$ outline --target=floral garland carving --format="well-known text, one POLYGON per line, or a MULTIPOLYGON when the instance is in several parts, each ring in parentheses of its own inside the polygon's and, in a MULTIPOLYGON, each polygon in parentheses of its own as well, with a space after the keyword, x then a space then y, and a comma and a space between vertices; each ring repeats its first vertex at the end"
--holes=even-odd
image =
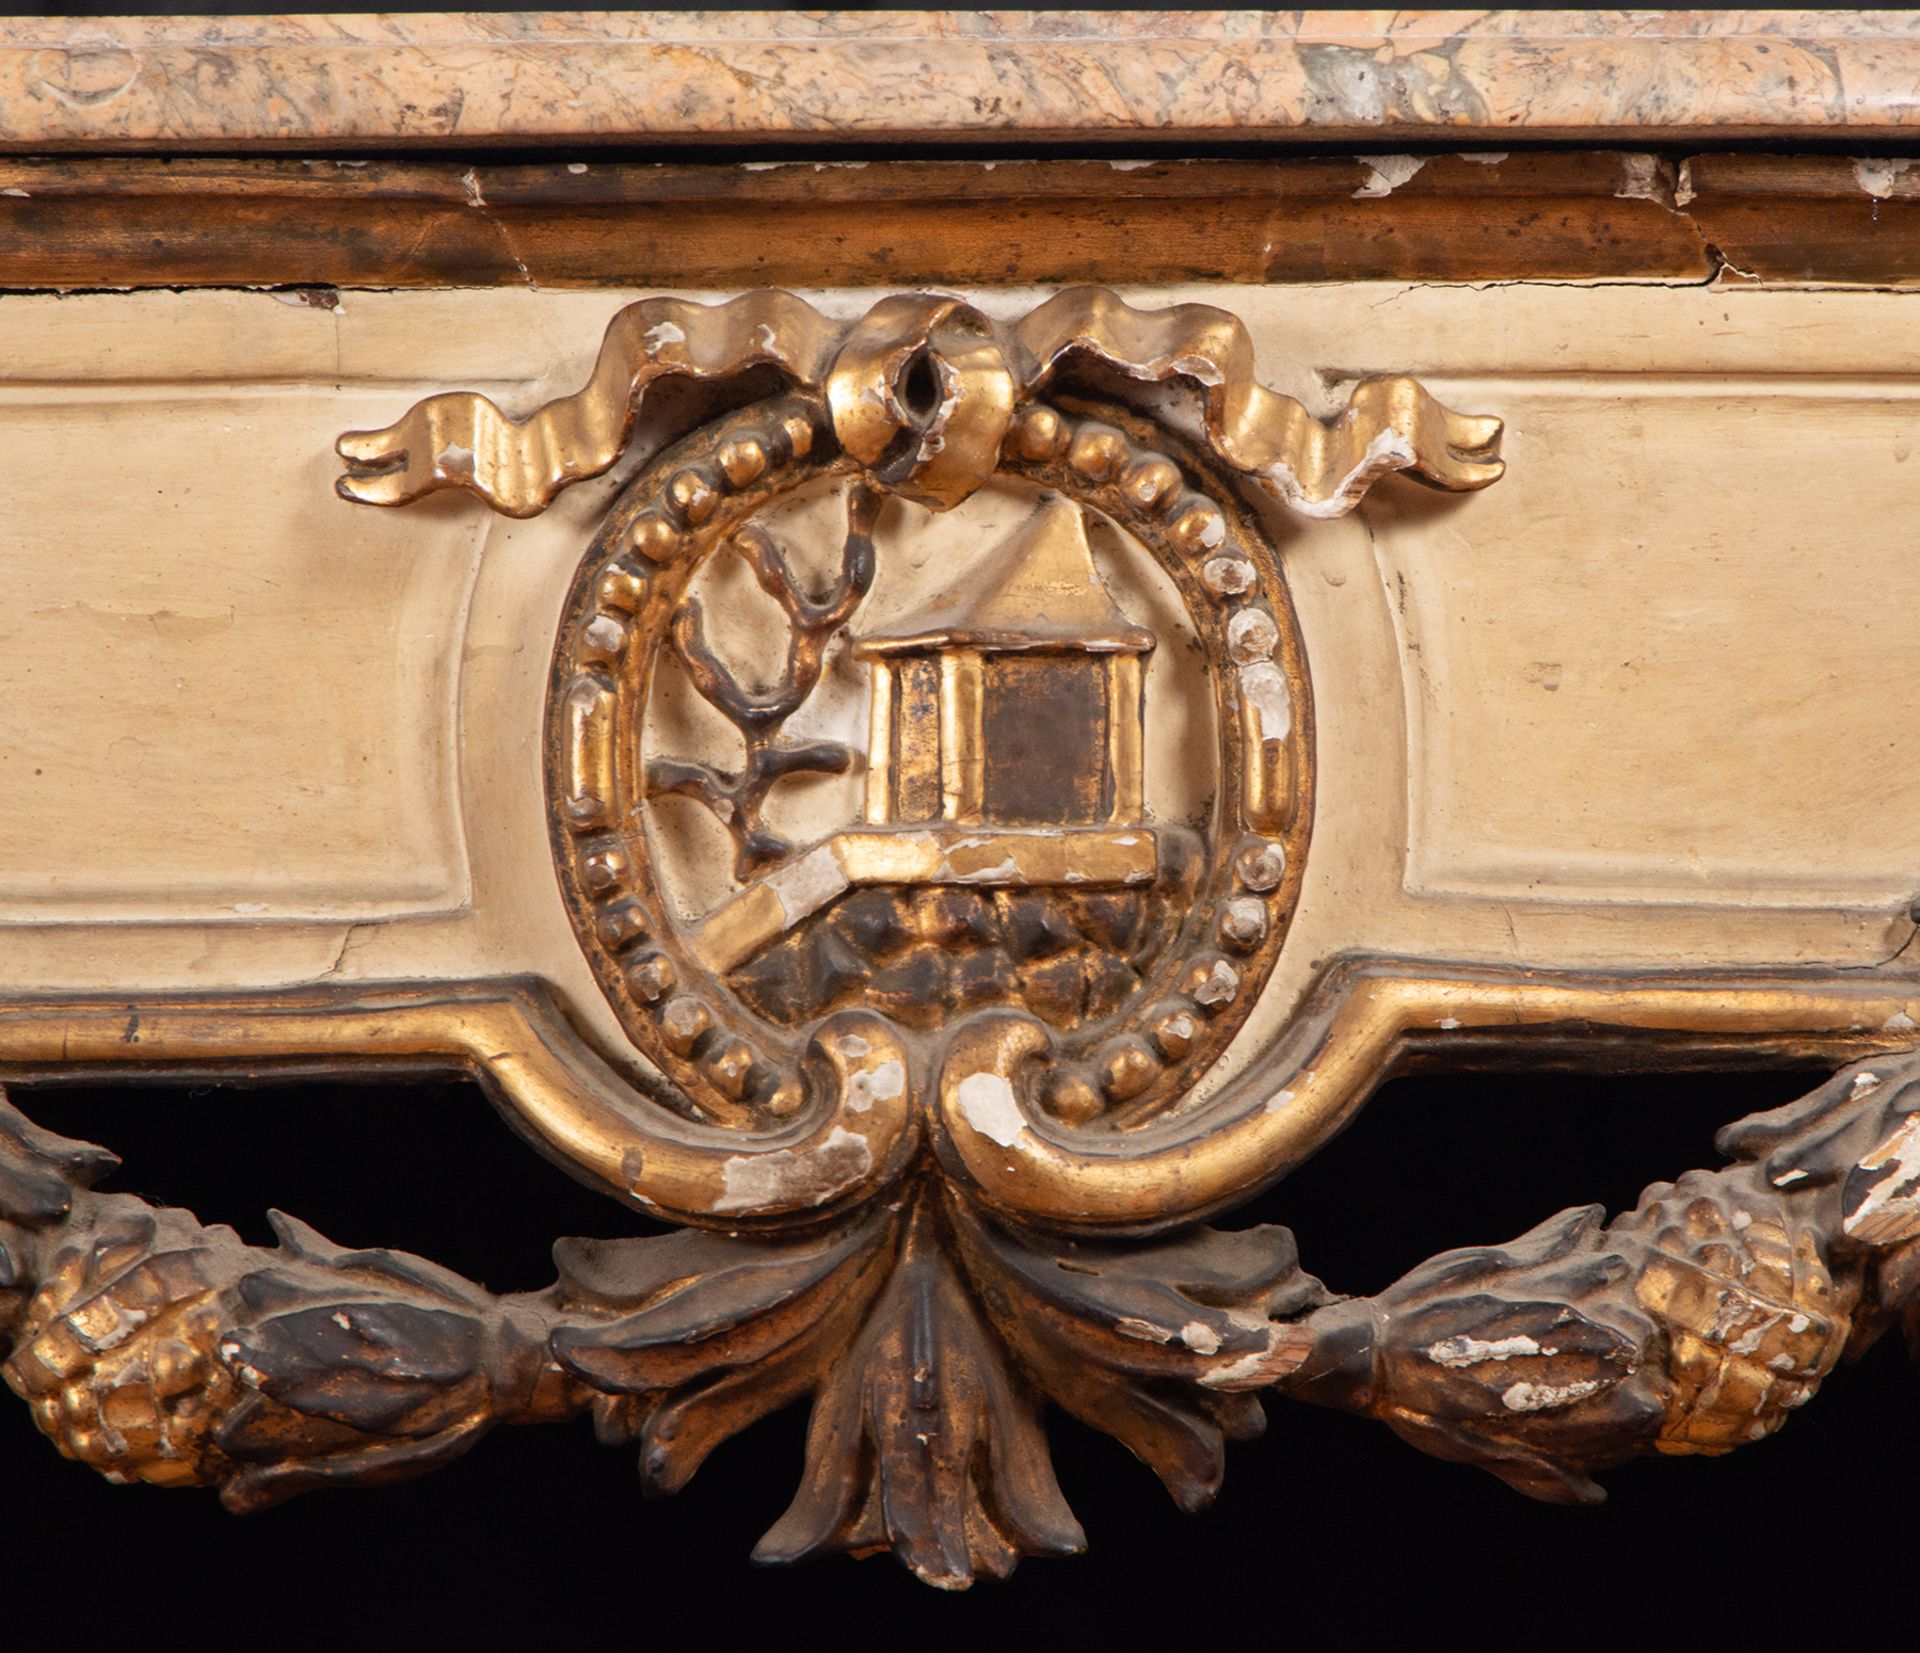
POLYGON ((1899 1324, 1920 1345, 1920 1053, 1855 1064, 1802 1100, 1723 1130, 1730 1166, 1651 1188, 1633 1211, 1607 1224, 1597 1207, 1564 1212, 1509 1245, 1447 1252, 1373 1298, 1334 1298, 1299 1268, 1285 1229, 1191 1230, 1144 1241, 1063 1242, 982 1211, 955 1186, 924 1174, 843 1221, 803 1233, 757 1237, 690 1230, 659 1238, 559 1243, 559 1279, 547 1291, 499 1298, 416 1256, 342 1249, 279 1214, 275 1249, 93 1185, 117 1163, 105 1150, 51 1136, 0 1101, 0 1340, 6 1377, 62 1452, 117 1479, 215 1487, 234 1510, 255 1510, 316 1486, 386 1482, 438 1468, 497 1426, 593 1413, 603 1439, 638 1446, 648 1487, 676 1491, 720 1441, 800 1396, 814 1397, 803 1486, 758 1550, 764 1560, 887 1547, 926 1581, 953 1588, 1085 1541, 1050 1471, 1038 1414, 1047 1400, 1125 1441, 1187 1509, 1205 1504, 1219 1484, 1224 1442, 1259 1433, 1261 1388, 1379 1418, 1423 1451, 1485 1467, 1524 1493, 1561 1503, 1597 1500, 1595 1472, 1639 1454, 1723 1452, 1778 1430, 1836 1364, 1899 1324))

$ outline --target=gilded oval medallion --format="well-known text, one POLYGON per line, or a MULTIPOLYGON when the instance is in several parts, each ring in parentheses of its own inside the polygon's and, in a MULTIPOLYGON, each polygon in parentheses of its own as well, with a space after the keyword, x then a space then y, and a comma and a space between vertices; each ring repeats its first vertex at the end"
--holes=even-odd
POLYGON ((1204 304, 1142 312, 1102 289, 1073 288, 1010 320, 945 294, 897 293, 844 320, 776 290, 721 302, 645 299, 614 316, 588 384, 518 419, 477 394, 430 397, 391 427, 342 437, 347 498, 383 505, 460 487, 510 516, 536 516, 562 488, 608 471, 635 442, 640 406, 659 379, 707 382, 718 395, 649 414, 648 456, 607 513, 566 594, 548 689, 545 792, 562 898, 577 940, 623 1030, 665 1082, 636 1088, 582 1041, 541 1033, 546 1058, 502 1087, 548 1147, 643 1209, 691 1223, 817 1222, 937 1165, 990 1209, 1069 1228, 1148 1231, 1222 1208, 1325 1140, 1363 1096, 1358 1067, 1328 1060, 1278 1090, 1247 1067, 1199 1106, 1179 1108, 1236 1037, 1270 977, 1299 897, 1312 815, 1312 706, 1306 664, 1274 537, 1281 507, 1309 519, 1341 516, 1390 473, 1461 492, 1498 479, 1499 420, 1453 413, 1404 375, 1360 381, 1330 423, 1257 380, 1245 327, 1204 304))
POLYGON ((580 570, 562 620, 549 720, 558 867, 583 948, 632 1037, 706 1119, 748 1124, 794 1113, 806 1099, 801 1060, 809 1030, 836 1010, 869 1009, 908 1032, 939 1029, 989 1006, 1026 1011, 1055 1035, 1037 1100, 1063 1122, 1142 1119, 1178 1098, 1230 1042, 1278 955, 1302 872, 1311 816, 1311 714, 1304 655, 1273 548, 1226 478, 1173 437, 1111 404, 1034 401, 1017 411, 991 477, 947 510, 914 501, 848 455, 818 407, 781 397, 740 411, 674 446, 641 472, 615 505, 580 570))

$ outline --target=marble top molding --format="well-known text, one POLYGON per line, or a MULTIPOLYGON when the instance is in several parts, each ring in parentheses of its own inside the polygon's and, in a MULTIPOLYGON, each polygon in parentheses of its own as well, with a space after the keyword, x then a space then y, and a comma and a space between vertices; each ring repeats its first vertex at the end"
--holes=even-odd
POLYGON ((898 142, 1034 145, 1255 141, 1522 145, 1528 142, 1907 137, 1920 134, 1920 15, 1908 11, 1472 12, 579 12, 0 19, 0 151, 281 149, 286 151, 739 142, 773 148, 898 142))

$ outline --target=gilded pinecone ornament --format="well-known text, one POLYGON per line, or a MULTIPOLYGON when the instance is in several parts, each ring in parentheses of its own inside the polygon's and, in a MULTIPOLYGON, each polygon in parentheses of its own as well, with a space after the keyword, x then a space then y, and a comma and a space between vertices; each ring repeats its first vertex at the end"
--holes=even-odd
POLYGON ((6 1377, 62 1452, 118 1481, 217 1485, 230 1508, 253 1509, 314 1486, 396 1480, 446 1463, 498 1423, 550 1420, 594 1408, 605 1433, 640 1443, 650 1485, 677 1488, 719 1440, 781 1402, 815 1393, 807 1488, 761 1549, 768 1557, 889 1546, 932 1582, 954 1585, 1081 1542, 1046 1464, 1038 1410, 1044 1397, 1123 1438, 1189 1507, 1212 1495, 1224 1440, 1258 1432, 1258 1387, 1375 1416, 1425 1452, 1484 1467, 1531 1496, 1568 1503, 1604 1497, 1593 1473, 1640 1453, 1719 1453, 1776 1431, 1842 1358, 1920 1311, 1920 1057, 1854 1067, 1796 1104, 1731 1125, 1719 1139, 1734 1164, 1649 1187, 1634 1210, 1608 1223, 1598 1206, 1565 1211, 1508 1245, 1443 1253, 1374 1298, 1333 1300, 1298 1267, 1285 1230, 1193 1231, 1144 1242, 1077 1244, 1070 1256, 930 1190, 817 1235, 757 1238, 710 1232, 561 1246, 561 1280, 546 1292, 503 1298, 405 1253, 345 1250, 276 1213, 277 1248, 252 1248, 184 1213, 90 1190, 112 1156, 38 1131, 0 1101, 0 1345, 6 1377), (967 1466, 1013 1429, 990 1504, 967 1466), (909 1413, 940 1424, 912 1450, 878 1451, 909 1413), (734 1401, 748 1373, 763 1378, 744 1416, 734 1401), (925 1441, 939 1439, 938 1474, 922 1474, 925 1441))
POLYGON ((1634 1298, 1652 1317, 1666 1340, 1665 1373, 1672 1387, 1655 1444, 1663 1454, 1719 1454, 1778 1430, 1792 1410, 1806 1403, 1845 1351, 1860 1284, 1857 1272, 1832 1273, 1822 1239, 1796 1201, 1776 1195, 1739 1205, 1726 1197, 1722 1177, 1693 1171, 1674 1184, 1650 1188, 1632 1217, 1614 1226, 1617 1242, 1642 1234, 1648 1250, 1634 1284, 1634 1298))
POLYGON ((566 1416, 586 1399, 545 1353, 550 1327, 545 1298, 497 1299, 458 1275, 405 1253, 345 1250, 280 1212, 269 1214, 280 1245, 252 1249, 226 1226, 204 1227, 188 1213, 90 1189, 117 1162, 102 1150, 43 1133, 0 1100, 0 1369, 62 1453, 121 1482, 218 1486, 229 1507, 252 1510, 311 1487, 348 1481, 374 1483, 420 1473, 458 1456, 497 1423, 566 1416))
POLYGON ((4 1368, 8 1383, 29 1403, 40 1426, 64 1455, 98 1469, 111 1480, 173 1486, 215 1484, 232 1468, 213 1441, 215 1425, 242 1398, 241 1386, 216 1356, 222 1317, 221 1293, 233 1273, 213 1246, 239 1243, 228 1229, 202 1229, 182 1211, 153 1211, 129 1200, 112 1222, 55 1251, 23 1318, 20 1343, 4 1368))

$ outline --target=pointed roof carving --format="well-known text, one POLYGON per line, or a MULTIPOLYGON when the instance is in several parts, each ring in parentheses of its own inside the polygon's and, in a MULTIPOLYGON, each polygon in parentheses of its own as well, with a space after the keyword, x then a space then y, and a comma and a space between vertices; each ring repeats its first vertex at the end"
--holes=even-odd
POLYGON ((855 648, 859 657, 964 648, 993 652, 1072 650, 1099 653, 1147 653, 1155 646, 1153 632, 1130 621, 1115 603, 1095 567, 1080 506, 1051 492, 1022 524, 970 569, 964 581, 893 631, 860 639, 855 648))

